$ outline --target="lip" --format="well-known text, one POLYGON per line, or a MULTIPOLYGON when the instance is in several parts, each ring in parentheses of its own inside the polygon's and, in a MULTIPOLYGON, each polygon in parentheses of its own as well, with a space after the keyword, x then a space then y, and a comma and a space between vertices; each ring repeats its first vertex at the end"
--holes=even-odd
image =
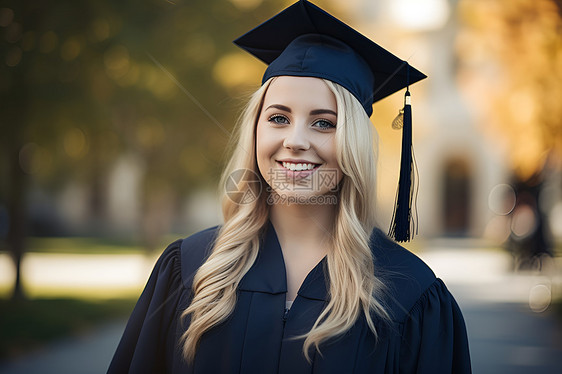
POLYGON ((309 163, 318 165, 322 163, 317 162, 313 162, 308 160, 300 159, 295 159, 287 158, 285 159, 280 159, 275 161, 279 162, 283 162, 300 163, 309 163))

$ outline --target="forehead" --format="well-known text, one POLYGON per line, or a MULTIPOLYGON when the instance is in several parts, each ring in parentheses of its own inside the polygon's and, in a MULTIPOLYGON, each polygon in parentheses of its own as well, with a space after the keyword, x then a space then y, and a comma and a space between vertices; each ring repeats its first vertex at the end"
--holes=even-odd
POLYGON ((311 77, 280 76, 273 79, 266 93, 264 100, 264 109, 270 105, 275 104, 283 104, 291 108, 316 109, 330 109, 337 113, 337 103, 334 94, 322 79, 311 77))

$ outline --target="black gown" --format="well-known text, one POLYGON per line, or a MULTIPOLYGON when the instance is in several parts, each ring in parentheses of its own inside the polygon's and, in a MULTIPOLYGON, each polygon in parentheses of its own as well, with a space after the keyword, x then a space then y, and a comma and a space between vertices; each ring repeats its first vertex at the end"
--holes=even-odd
POLYGON ((465 323, 458 305, 442 281, 416 256, 387 238, 380 230, 375 229, 371 237, 371 247, 374 255, 377 275, 381 274, 388 287, 384 301, 392 317, 390 323, 376 322, 380 334, 377 342, 362 316, 347 333, 320 344, 320 352, 312 351, 312 363, 307 362, 302 351, 303 341, 289 338, 308 332, 327 303, 327 283, 324 259, 307 275, 289 311, 285 314, 286 276, 282 252, 273 226, 270 221, 256 262, 241 281, 235 310, 228 320, 202 336, 194 362, 189 364, 184 361, 178 340, 189 321, 180 321, 181 312, 190 304, 193 276, 208 254, 217 233, 217 227, 205 230, 171 244, 160 257, 130 318, 109 368, 109 373, 252 373, 263 374, 274 373, 289 374, 312 373, 471 373, 471 368, 465 323))

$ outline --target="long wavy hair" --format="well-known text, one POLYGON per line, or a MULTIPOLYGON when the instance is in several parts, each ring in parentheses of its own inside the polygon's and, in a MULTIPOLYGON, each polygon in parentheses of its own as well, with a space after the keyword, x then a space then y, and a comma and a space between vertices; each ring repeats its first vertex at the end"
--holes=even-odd
MULTIPOLYGON (((381 301, 381 292, 385 285, 375 273, 374 261, 369 245, 370 234, 375 225, 376 165, 378 142, 377 134, 359 101, 340 85, 327 80, 323 80, 335 96, 337 104, 336 145, 337 159, 343 174, 338 191, 338 202, 331 240, 331 249, 326 256, 329 279, 329 301, 309 332, 300 337, 305 339, 303 348, 306 358, 310 360, 310 349, 314 346, 318 351, 320 343, 344 333, 363 315, 371 331, 378 337, 373 315, 387 321, 389 317, 381 301)), ((252 202, 242 203, 235 201, 224 193, 222 200, 224 224, 219 231, 210 255, 195 275, 192 288, 193 296, 192 302, 182 314, 182 319, 190 316, 190 325, 181 338, 185 358, 190 362, 195 356, 197 346, 203 334, 227 319, 234 310, 237 299, 237 289, 240 282, 256 260, 262 236, 269 216, 269 206, 266 193, 261 193, 256 183, 248 183, 241 188, 259 197, 252 202)), ((232 139, 232 155, 222 175, 221 186, 225 186, 231 173, 241 169, 249 170, 261 177, 262 185, 266 183, 258 170, 255 153, 255 130, 268 87, 275 78, 271 78, 252 95, 238 122, 235 135, 232 139)))

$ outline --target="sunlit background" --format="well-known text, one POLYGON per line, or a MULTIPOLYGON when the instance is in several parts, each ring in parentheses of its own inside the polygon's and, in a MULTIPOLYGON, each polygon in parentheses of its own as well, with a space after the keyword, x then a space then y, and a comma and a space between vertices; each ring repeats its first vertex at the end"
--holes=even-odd
MULTIPOLYGON (((248 95, 258 88, 265 65, 234 46, 230 41, 293 2, 277 0, 14 1, 0 1, 0 282, 1 310, 0 372, 35 349, 65 336, 90 333, 107 322, 126 319, 157 257, 167 243, 221 222, 217 185, 231 131, 248 95), (75 301, 84 309, 99 312, 103 317, 86 316, 70 329, 46 319, 25 329, 38 307, 79 314, 75 301), (33 331, 50 328, 55 331, 38 338, 33 331)), ((508 367, 514 373, 535 371, 562 347, 562 126, 562 2, 558 0, 321 0, 313 1, 430 76, 412 87, 414 145, 420 180, 417 209, 419 236, 407 246, 426 260, 454 292, 465 312, 472 346, 475 372, 494 372, 508 367), (514 320, 506 322, 506 329, 528 323, 545 341, 521 340, 499 331, 482 336, 486 323, 513 312, 514 320), (495 357, 484 348, 500 342, 507 347, 495 357), (475 305, 489 306, 491 319, 479 320, 484 314, 475 305)), ((378 221, 385 230, 390 222, 398 177, 401 134, 390 126, 403 103, 403 92, 375 104, 372 121, 380 136, 378 221)))

